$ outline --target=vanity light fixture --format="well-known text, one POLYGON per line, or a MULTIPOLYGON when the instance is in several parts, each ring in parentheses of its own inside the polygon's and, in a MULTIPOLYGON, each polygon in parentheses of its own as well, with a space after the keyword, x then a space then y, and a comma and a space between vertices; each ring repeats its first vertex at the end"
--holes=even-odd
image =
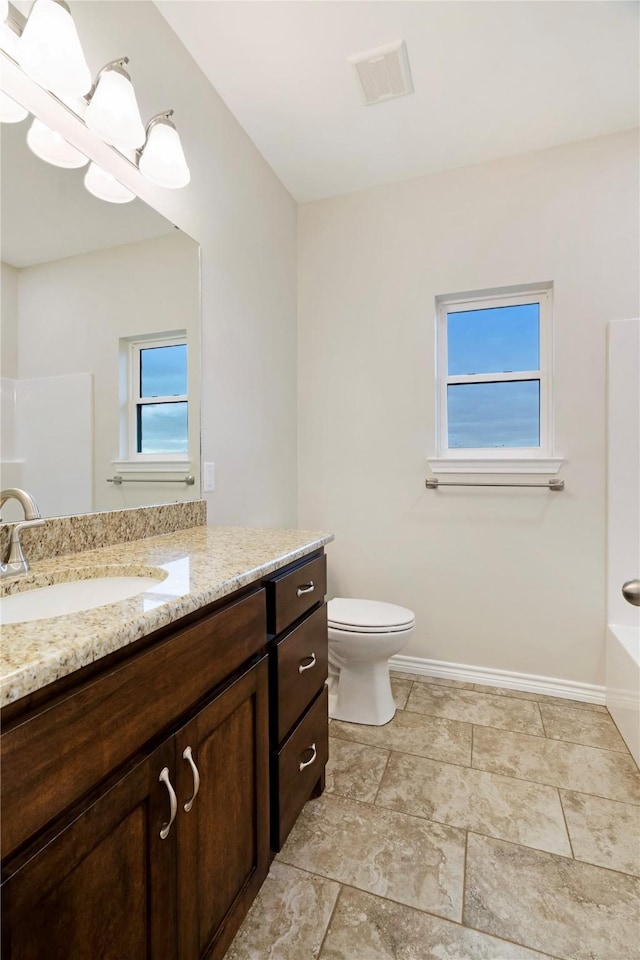
POLYGON ((131 78, 123 66, 129 63, 129 57, 123 57, 108 63, 101 69, 91 90, 86 98, 89 104, 85 112, 85 121, 88 127, 106 142, 120 149, 131 150, 141 147, 145 141, 145 128, 141 118, 131 78))
POLYGON ((17 54, 19 65, 36 83, 60 97, 81 97, 91 90, 91 74, 83 53, 77 31, 68 6, 64 0, 36 0, 19 39, 17 54))
POLYGON ((3 91, 0 91, 0 122, 14 123, 23 121, 28 115, 28 110, 14 100, 7 94, 3 91))
POLYGON ((62 136, 48 127, 35 116, 27 134, 27 143, 30 149, 41 159, 53 165, 66 168, 79 168, 88 163, 88 158, 65 140, 62 136))
POLYGON ((135 199, 136 195, 125 187, 110 174, 93 162, 89 166, 84 178, 84 185, 91 194, 102 200, 114 203, 127 203, 135 199))
POLYGON ((146 141, 142 149, 138 151, 138 164, 140 172, 151 182, 159 186, 172 189, 186 186, 190 180, 190 173, 176 128, 171 119, 175 111, 169 110, 154 116, 146 126, 146 141))

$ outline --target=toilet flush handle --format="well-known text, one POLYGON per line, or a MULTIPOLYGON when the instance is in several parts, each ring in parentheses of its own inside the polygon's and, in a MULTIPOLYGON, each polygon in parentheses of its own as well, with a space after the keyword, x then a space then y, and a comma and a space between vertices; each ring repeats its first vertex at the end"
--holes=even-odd
POLYGON ((297 589, 296 594, 297 592, 297 597, 301 597, 303 595, 314 591, 315 587, 312 580, 306 584, 300 585, 297 589))

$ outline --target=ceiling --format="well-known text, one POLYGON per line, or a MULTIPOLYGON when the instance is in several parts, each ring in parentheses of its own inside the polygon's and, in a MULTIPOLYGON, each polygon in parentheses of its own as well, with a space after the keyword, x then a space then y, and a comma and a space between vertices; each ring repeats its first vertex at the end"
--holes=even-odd
POLYGON ((639 125, 639 3, 613 0, 528 0, 501 2, 489 0, 246 0, 156 0, 156 5, 279 178, 298 203, 610 133, 639 125), (400 39, 406 41, 415 93, 365 107, 348 56, 400 39))

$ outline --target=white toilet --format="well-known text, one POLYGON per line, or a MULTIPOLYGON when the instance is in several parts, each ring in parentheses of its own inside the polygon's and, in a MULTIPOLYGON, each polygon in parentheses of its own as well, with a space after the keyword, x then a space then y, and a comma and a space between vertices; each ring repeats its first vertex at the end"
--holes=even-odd
POLYGON ((396 707, 391 690, 388 661, 390 657, 400 652, 411 639, 415 626, 415 617, 411 610, 389 603, 361 599, 333 598, 328 604, 329 674, 329 716, 334 719, 369 725, 384 725, 395 716, 396 707))

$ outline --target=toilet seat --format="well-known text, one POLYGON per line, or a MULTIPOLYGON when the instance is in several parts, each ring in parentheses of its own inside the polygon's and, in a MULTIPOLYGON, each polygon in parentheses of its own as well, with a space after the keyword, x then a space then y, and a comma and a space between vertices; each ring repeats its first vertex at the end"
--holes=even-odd
POLYGON ((348 598, 334 598, 327 603, 328 627, 337 631, 361 634, 373 634, 394 633, 412 630, 415 624, 415 618, 412 611, 397 605, 383 602, 348 598))

